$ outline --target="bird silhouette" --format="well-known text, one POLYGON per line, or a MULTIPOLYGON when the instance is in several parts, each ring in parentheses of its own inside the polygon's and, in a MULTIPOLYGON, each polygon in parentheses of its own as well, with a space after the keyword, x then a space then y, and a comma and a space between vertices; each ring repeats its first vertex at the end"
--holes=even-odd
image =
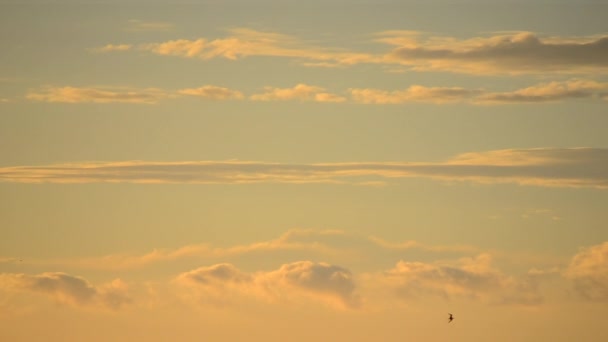
POLYGON ((449 319, 448 323, 450 323, 454 318, 452 314, 450 312, 449 315, 449 319))

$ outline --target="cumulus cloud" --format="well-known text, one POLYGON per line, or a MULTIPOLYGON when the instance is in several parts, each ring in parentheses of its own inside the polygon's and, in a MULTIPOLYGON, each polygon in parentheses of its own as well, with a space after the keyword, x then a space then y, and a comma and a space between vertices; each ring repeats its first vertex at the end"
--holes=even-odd
POLYGON ((57 103, 123 103, 146 104, 153 104, 162 99, 170 97, 170 94, 162 90, 155 88, 140 89, 118 88, 73 87, 67 86, 65 87, 48 87, 27 93, 26 98, 30 100, 57 103))
POLYGON ((337 95, 325 92, 325 89, 304 84, 298 84, 292 88, 280 88, 266 87, 264 93, 251 95, 250 99, 257 101, 293 100, 323 102, 343 102, 347 100, 345 98, 337 95))
POLYGON ((11 273, 4 273, 0 274, 0 288, 6 291, 29 292, 42 294, 51 298, 60 303, 80 307, 94 307, 99 306, 112 309, 118 309, 131 302, 131 298, 128 292, 128 286, 121 280, 117 279, 109 283, 96 287, 83 278, 59 272, 48 272, 35 275, 11 273))
POLYGON ((562 37, 542 37, 530 32, 521 32, 484 37, 476 37, 468 39, 459 39, 451 37, 429 37, 424 39, 421 34, 409 32, 404 33, 391 31, 380 35, 379 41, 397 46, 395 50, 390 53, 388 58, 417 70, 426 71, 432 70, 484 74, 496 74, 500 73, 513 74, 536 73, 583 73, 604 72, 608 71, 608 36, 602 36, 564 38, 562 37))
POLYGON ((234 90, 227 88, 209 85, 208 85, 197 88, 192 88, 182 89, 177 92, 180 94, 201 97, 203 98, 217 100, 243 99, 244 95, 240 91, 234 90))
POLYGON ((608 241, 604 243, 586 248, 574 256, 564 273, 565 277, 573 282, 575 290, 584 298, 595 301, 608 301, 608 241))
POLYGON ((299 261, 282 265, 278 270, 249 273, 241 271, 231 264, 224 263, 200 268, 180 274, 176 279, 176 283, 192 290, 195 297, 204 302, 225 305, 236 299, 247 298, 272 302, 302 302, 302 298, 315 300, 341 308, 356 308, 359 304, 359 298, 355 292, 356 287, 351 272, 345 268, 327 263, 317 263, 309 261, 299 261))
POLYGON ((441 262, 431 263, 400 261, 393 268, 375 276, 383 285, 391 289, 399 296, 407 300, 432 296, 448 299, 457 298, 463 298, 473 300, 480 300, 488 303, 497 304, 537 305, 541 303, 542 299, 534 279, 526 277, 518 278, 506 275, 491 266, 491 257, 487 254, 481 254, 473 258, 464 258, 451 262, 441 262))
POLYGON ((539 186, 608 188, 608 149, 596 148, 537 148, 533 149, 513 149, 466 153, 443 162, 428 163, 420 162, 373 162, 294 164, 242 161, 145 162, 141 161, 65 164, 36 166, 17 166, 0 168, 0 181, 28 183, 83 183, 104 182, 153 183, 241 184, 252 183, 338 183, 355 184, 372 179, 429 178, 447 181, 468 181, 480 183, 510 183, 539 186))

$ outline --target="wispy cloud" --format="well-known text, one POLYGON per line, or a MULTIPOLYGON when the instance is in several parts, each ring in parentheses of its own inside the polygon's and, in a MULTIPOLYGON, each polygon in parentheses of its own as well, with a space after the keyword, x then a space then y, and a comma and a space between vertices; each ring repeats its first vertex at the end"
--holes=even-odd
MULTIPOLYGON (((140 268, 158 263, 176 261, 187 259, 199 258, 224 260, 244 255, 251 255, 265 253, 275 253, 289 251, 303 251, 320 255, 331 255, 337 253, 338 248, 331 243, 336 237, 343 237, 347 235, 343 232, 334 230, 326 230, 318 231, 310 230, 294 229, 288 231, 277 238, 253 243, 226 247, 215 246, 207 243, 191 244, 176 248, 157 248, 149 252, 141 254, 115 254, 98 257, 61 260, 46 260, 42 261, 28 260, 25 264, 54 266, 84 269, 125 270, 140 268)), ((0 263, 15 263, 19 262, 17 258, 7 258, 0 258, 0 263)))
POLYGON ((481 90, 471 90, 459 87, 427 87, 418 85, 414 85, 402 90, 396 90, 390 91, 375 89, 371 89, 367 88, 363 89, 354 88, 349 90, 354 101, 359 103, 374 104, 398 104, 410 102, 424 102, 443 103, 463 101, 469 99, 475 95, 481 93, 481 90))
POLYGON ((100 47, 92 49, 92 51, 97 52, 105 52, 122 51, 126 51, 130 50, 133 46, 130 44, 107 44, 107 45, 100 47))
POLYGON ((420 33, 391 31, 380 35, 379 41, 397 46, 388 56, 388 59, 408 66, 417 71, 428 71, 432 70, 480 74, 515 74, 538 73, 568 73, 573 74, 603 72, 608 71, 608 36, 574 37, 542 37, 530 32, 522 32, 464 39, 437 36, 425 37, 420 33))
MULTIPOLYGON (((515 74, 558 73, 577 74, 604 73, 608 71, 608 36, 560 37, 546 37, 530 32, 520 32, 506 33, 462 39, 447 36, 435 36, 413 31, 389 31, 377 33, 375 41, 395 47, 392 51, 382 53, 349 51, 344 49, 311 45, 291 36, 273 32, 263 32, 245 28, 231 29, 228 36, 221 38, 178 39, 169 41, 137 45, 137 49, 160 55, 168 55, 192 58, 208 59, 220 57, 235 60, 245 57, 254 56, 279 57, 295 59, 307 66, 340 67, 366 63, 386 65, 400 65, 416 71, 439 71, 480 74, 515 74)), ((120 46, 124 44, 108 45, 106 46, 120 46)))
POLYGON ((324 88, 302 84, 298 84, 292 88, 280 88, 266 87, 264 93, 256 94, 250 96, 250 99, 257 101, 297 100, 304 101, 327 102, 343 102, 347 99, 338 95, 326 92, 324 88))
POLYGON ((209 184, 214 183, 235 184, 258 183, 340 183, 355 184, 373 179, 428 178, 449 181, 467 181, 481 183, 509 183, 540 186, 608 188, 608 150, 600 148, 538 148, 534 149, 516 149, 466 153, 443 162, 430 163, 418 162, 375 162, 291 164, 244 161, 209 161, 153 162, 137 161, 63 164, 42 166, 17 166, 0 168, 0 181, 28 183, 90 183, 97 182, 158 183, 188 183, 209 184))
POLYGON ((360 304, 360 298, 355 292, 356 288, 352 273, 346 268, 322 262, 298 261, 293 263, 283 264, 276 270, 251 273, 243 272, 231 264, 218 264, 200 268, 180 274, 176 279, 176 283, 192 290, 191 294, 200 302, 207 304, 225 305, 244 297, 272 302, 304 303, 311 299, 339 308, 357 308, 360 304))
POLYGON ((193 40, 187 39, 179 39, 155 43, 141 44, 137 46, 138 50, 148 51, 160 55, 176 56, 190 58, 210 59, 219 57, 232 60, 252 56, 282 57, 299 59, 303 61, 312 61, 329 65, 351 65, 372 60, 376 57, 366 53, 357 53, 336 49, 311 46, 292 36, 273 32, 263 32, 245 28, 236 28, 229 31, 230 35, 215 39, 201 38, 193 40))
POLYGON ((31 91, 26 94, 26 98, 30 100, 37 101, 57 103, 123 103, 146 104, 153 104, 158 102, 159 100, 171 97, 171 94, 157 88, 135 89, 130 88, 78 87, 64 86, 66 87, 48 87, 31 91))
POLYGON ((552 82, 533 86, 509 92, 502 92, 486 93, 479 96, 474 99, 475 102, 492 104, 501 103, 526 103, 558 101, 567 99, 590 98, 592 97, 603 98, 608 90, 608 83, 603 83, 587 80, 571 80, 563 82, 552 82))
POLYGON ((185 96, 192 96, 214 100, 287 101, 303 101, 333 103, 342 103, 346 102, 383 105, 390 104, 403 104, 415 102, 442 104, 459 102, 474 105, 498 105, 522 103, 526 104, 562 101, 573 99, 595 99, 604 100, 608 99, 608 83, 579 79, 539 84, 511 91, 495 92, 483 89, 469 89, 461 87, 433 87, 414 85, 404 89, 390 90, 367 88, 350 88, 341 94, 329 91, 323 87, 301 83, 286 88, 264 87, 264 92, 247 95, 238 90, 214 85, 203 85, 199 87, 174 90, 166 90, 155 88, 103 87, 78 87, 70 86, 54 87, 50 86, 30 91, 25 95, 28 100, 61 103, 120 103, 153 104, 165 99, 173 99, 185 96))
POLYGON ((173 24, 168 22, 154 21, 147 21, 135 19, 130 19, 126 28, 127 31, 169 31, 174 28, 173 24))
POLYGON ((196 88, 190 88, 182 89, 177 92, 180 94, 201 97, 203 98, 217 100, 243 99, 244 95, 240 91, 234 90, 228 88, 209 85, 196 88))
POLYGON ((431 263, 400 261, 393 268, 378 274, 367 274, 367 281, 380 283, 381 288, 390 289, 398 296, 406 300, 412 300, 432 296, 448 299, 455 298, 462 298, 496 304, 539 305, 542 301, 542 297, 538 289, 537 284, 533 277, 515 277, 507 275, 492 267, 491 262, 492 258, 487 254, 481 254, 472 258, 468 257, 456 260, 431 263))
POLYGON ((117 279, 107 284, 101 285, 96 287, 89 283, 86 279, 59 272, 47 272, 36 275, 31 275, 19 273, 0 273, 0 289, 4 291, 29 292, 45 295, 60 303, 80 307, 100 307, 114 309, 118 309, 131 302, 131 298, 128 292, 128 285, 119 279, 117 279))

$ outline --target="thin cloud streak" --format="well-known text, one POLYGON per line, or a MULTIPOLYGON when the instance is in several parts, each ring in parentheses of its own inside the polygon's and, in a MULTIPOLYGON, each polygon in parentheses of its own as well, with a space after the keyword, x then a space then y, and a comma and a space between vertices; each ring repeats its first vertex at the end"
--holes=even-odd
POLYGON ((157 43, 141 44, 135 47, 139 50, 151 52, 158 55, 175 56, 189 58, 197 58, 205 60, 222 57, 231 60, 235 60, 251 56, 282 57, 299 59, 337 65, 350 65, 374 61, 376 57, 369 54, 349 52, 308 45, 289 35, 271 32, 263 32, 245 28, 238 28, 228 31, 232 34, 224 38, 211 39, 201 38, 195 40, 179 39, 157 43))
POLYGON ((459 155, 445 162, 428 163, 416 162, 390 162, 294 164, 242 161, 209 161, 153 162, 139 161, 84 163, 32 166, 0 167, 0 181, 23 183, 165 183, 220 184, 279 183, 317 183, 356 184, 377 179, 428 178, 447 181, 465 181, 489 184, 507 183, 525 185, 561 187, 588 187, 602 189, 608 188, 608 149, 598 148, 538 148, 534 149, 517 149, 467 153, 459 155))
MULTIPOLYGON (((371 53, 309 45, 292 36, 273 32, 263 32, 245 28, 237 28, 229 31, 229 36, 214 39, 200 38, 195 40, 181 39, 138 45, 132 48, 157 54, 207 60, 219 57, 234 60, 251 56, 279 57, 295 59, 305 66, 330 67, 341 67, 362 64, 401 65, 416 71, 438 71, 477 74, 528 74, 551 73, 578 74, 606 73, 608 69, 608 36, 564 37, 543 37, 533 32, 517 32, 464 39, 442 36, 431 36, 415 31, 388 31, 375 34, 375 42, 393 46, 394 50, 383 53, 371 53)), ((96 50, 103 52, 116 51, 110 48, 102 48, 96 50)), ((125 46, 129 44, 109 44, 105 46, 125 46)))
POLYGON ((239 91, 233 90, 228 88, 208 85, 197 88, 192 88, 182 89, 178 91, 179 94, 199 97, 207 99, 220 100, 243 99, 244 95, 239 91))
MULTIPOLYGON (((375 236, 366 237, 350 234, 340 230, 326 230, 292 229, 273 239, 240 245, 224 247, 215 246, 207 243, 192 244, 174 248, 156 248, 145 254, 130 254, 120 253, 97 257, 91 257, 71 259, 41 260, 31 259, 21 262, 18 258, 0 257, 0 264, 14 264, 18 262, 24 267, 48 267, 92 270, 115 271, 139 269, 158 264, 171 263, 187 260, 198 260, 202 258, 209 260, 231 260, 242 256, 253 257, 257 255, 281 255, 287 252, 291 255, 319 256, 335 259, 344 257, 348 260, 366 258, 369 253, 377 254, 389 251, 397 251, 412 250, 451 255, 455 254, 466 255, 474 255, 484 251, 479 247, 459 245, 434 245, 412 240, 401 242, 390 242, 375 236)), ((492 254, 500 255, 500 252, 492 251, 492 254)), ((513 258, 512 253, 508 258, 513 258)))
POLYGON ((326 102, 345 102, 347 99, 338 95, 326 92, 324 88, 312 86, 304 84, 298 84, 292 88, 280 88, 266 87, 264 93, 256 94, 250 96, 250 99, 256 101, 275 101, 296 100, 303 101, 326 102))
POLYGON ((334 103, 351 103, 385 105, 389 104, 428 103, 440 104, 463 103, 474 105, 498 105, 524 103, 522 104, 553 102, 574 99, 591 99, 608 100, 608 83, 582 79, 572 79, 567 81, 543 83, 524 88, 503 92, 494 92, 482 89, 469 89, 461 87, 433 87, 414 85, 404 89, 390 90, 367 88, 349 88, 346 92, 350 97, 331 92, 322 87, 301 83, 289 88, 265 87, 263 92, 247 96, 238 90, 214 85, 205 85, 194 88, 185 88, 174 91, 151 88, 138 89, 125 87, 75 87, 71 86, 55 87, 51 86, 29 91, 25 96, 27 100, 55 103, 92 103, 105 104, 112 103, 155 104, 162 100, 179 98, 187 96, 220 101, 234 100, 267 101, 300 101, 334 103))
POLYGON ((541 37, 531 32, 519 32, 488 37, 476 37, 464 40, 451 37, 429 37, 424 40, 420 39, 422 34, 409 32, 403 33, 388 32, 378 40, 398 47, 388 55, 389 59, 410 67, 418 71, 442 71, 477 74, 509 74, 562 73, 569 74, 604 73, 608 71, 608 36, 578 37, 571 38, 555 37, 541 37))
POLYGON ((162 90, 155 88, 140 89, 122 88, 116 88, 76 87, 67 86, 63 87, 48 87, 27 93, 26 99, 35 101, 57 103, 121 103, 144 104, 154 104, 163 99, 171 97, 172 95, 162 90))

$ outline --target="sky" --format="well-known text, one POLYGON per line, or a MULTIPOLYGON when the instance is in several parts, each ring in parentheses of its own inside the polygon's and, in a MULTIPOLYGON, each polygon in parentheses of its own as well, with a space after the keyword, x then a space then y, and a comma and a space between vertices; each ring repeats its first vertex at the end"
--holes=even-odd
POLYGON ((587 0, 280 1, 276 0, 174 1, 0 0, 0 341, 438 341, 608 341, 604 318, 608 313, 608 151, 608 2, 587 0))

